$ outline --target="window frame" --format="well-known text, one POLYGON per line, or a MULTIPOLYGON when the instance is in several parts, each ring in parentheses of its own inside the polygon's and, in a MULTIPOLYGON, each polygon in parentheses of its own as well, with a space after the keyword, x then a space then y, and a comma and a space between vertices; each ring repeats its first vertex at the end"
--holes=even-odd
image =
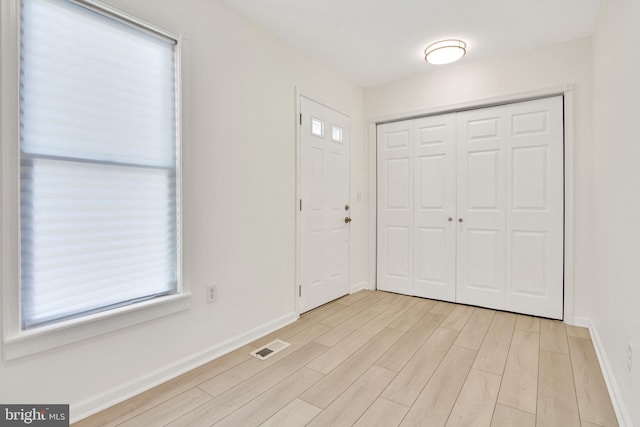
POLYGON ((0 193, 2 200, 0 224, 2 299, 3 360, 9 360, 68 344, 189 309, 191 305, 191 295, 183 277, 182 144, 182 78, 183 36, 177 36, 158 27, 114 8, 92 0, 67 0, 143 31, 148 31, 171 39, 176 42, 174 53, 175 57, 176 164, 177 248, 177 270, 178 284, 176 293, 59 322, 23 330, 21 317, 20 250, 20 72, 20 26, 21 0, 3 0, 0 6, 1 38, 1 82, 2 96, 0 100, 2 131, 1 138, 2 168, 0 193))

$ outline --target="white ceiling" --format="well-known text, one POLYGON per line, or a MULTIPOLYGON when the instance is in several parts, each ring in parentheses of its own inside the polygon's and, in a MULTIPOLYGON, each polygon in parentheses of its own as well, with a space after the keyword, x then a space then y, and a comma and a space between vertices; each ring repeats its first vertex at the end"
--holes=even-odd
POLYGON ((592 34, 601 0, 221 0, 256 23, 289 43, 302 49, 363 87, 371 86, 405 78, 442 67, 426 64, 423 59, 425 47, 432 42, 447 38, 458 38, 467 42, 468 52, 462 61, 469 61, 514 51, 530 49, 587 36, 592 34))

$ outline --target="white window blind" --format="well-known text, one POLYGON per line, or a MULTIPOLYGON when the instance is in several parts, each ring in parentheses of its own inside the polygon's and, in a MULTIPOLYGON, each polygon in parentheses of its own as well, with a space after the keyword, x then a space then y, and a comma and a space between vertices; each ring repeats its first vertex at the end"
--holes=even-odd
POLYGON ((178 234, 175 41, 148 30, 65 0, 23 0, 21 30, 21 315, 23 330, 178 292, 178 234))

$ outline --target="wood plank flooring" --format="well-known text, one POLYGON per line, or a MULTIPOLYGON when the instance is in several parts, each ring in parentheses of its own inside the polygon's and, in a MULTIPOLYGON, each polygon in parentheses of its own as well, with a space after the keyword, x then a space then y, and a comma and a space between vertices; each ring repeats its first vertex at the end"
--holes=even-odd
POLYGON ((492 426, 597 426, 612 427, 618 425, 588 330, 565 325, 561 322, 375 291, 359 291, 305 314, 297 322, 151 390, 79 422, 75 426, 343 426, 492 426), (263 362, 247 354, 278 337, 292 345, 263 362))

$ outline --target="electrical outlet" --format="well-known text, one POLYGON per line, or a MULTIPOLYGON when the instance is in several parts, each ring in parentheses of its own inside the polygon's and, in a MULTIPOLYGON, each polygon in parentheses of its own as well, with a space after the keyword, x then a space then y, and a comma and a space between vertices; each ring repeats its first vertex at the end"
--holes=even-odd
POLYGON ((633 354, 633 346, 630 341, 628 344, 628 369, 630 372, 632 368, 633 354))
POLYGON ((206 291, 206 300, 207 304, 216 302, 217 298, 217 286, 218 285, 215 284, 207 286, 206 291))

